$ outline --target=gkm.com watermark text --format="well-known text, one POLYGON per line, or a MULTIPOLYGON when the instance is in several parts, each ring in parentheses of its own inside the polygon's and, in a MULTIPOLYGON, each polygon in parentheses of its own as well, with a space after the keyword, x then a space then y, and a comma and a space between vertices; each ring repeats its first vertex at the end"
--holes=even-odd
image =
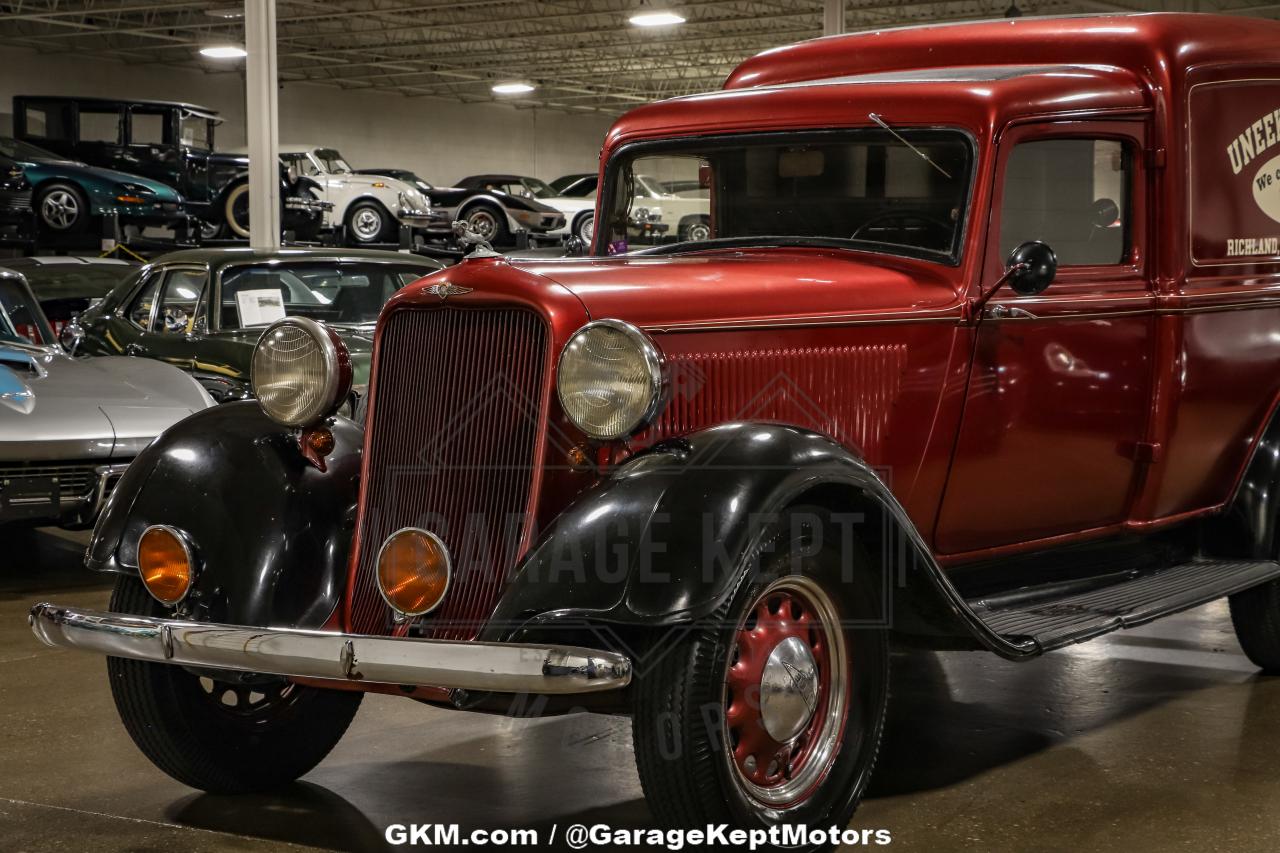
POLYGON ((574 850, 627 848, 674 851, 708 848, 755 851, 767 849, 824 845, 863 847, 883 847, 893 844, 891 830, 830 827, 812 827, 802 824, 776 825, 765 828, 735 828, 723 824, 687 829, 631 828, 613 827, 607 824, 573 824, 565 828, 561 837, 558 824, 544 830, 532 828, 462 830, 459 824, 391 824, 385 829, 384 837, 390 845, 452 848, 468 846, 480 848, 491 846, 540 848, 560 845, 574 850))

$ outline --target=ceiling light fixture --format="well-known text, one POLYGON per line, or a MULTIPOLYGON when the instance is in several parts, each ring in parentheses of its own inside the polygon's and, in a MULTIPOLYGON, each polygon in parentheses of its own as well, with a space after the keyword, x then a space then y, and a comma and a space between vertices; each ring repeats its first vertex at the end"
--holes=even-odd
POLYGON ((209 17, 230 20, 243 18, 245 13, 243 6, 229 6, 225 7, 212 8, 204 10, 204 14, 209 17))
POLYGON ((642 10, 631 16, 628 21, 633 25, 639 27, 656 27, 677 25, 685 22, 686 18, 674 12, 665 10, 645 10, 642 6, 642 10))
POLYGON ((530 83, 524 82, 505 82, 496 84, 491 87, 492 92, 502 95, 523 94, 534 91, 536 87, 530 83))
POLYGON ((215 59, 235 59, 247 56, 247 52, 244 48, 237 45, 212 45, 201 48, 198 52, 203 56, 215 59))

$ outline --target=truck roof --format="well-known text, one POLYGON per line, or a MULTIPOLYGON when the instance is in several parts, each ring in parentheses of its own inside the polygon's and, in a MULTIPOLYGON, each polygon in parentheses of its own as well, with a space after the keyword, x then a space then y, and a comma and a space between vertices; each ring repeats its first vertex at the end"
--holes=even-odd
POLYGON ((1141 77, 1130 71, 1107 65, 1032 65, 976 66, 853 74, 682 97, 643 106, 628 112, 613 125, 606 142, 610 148, 626 140, 703 133, 712 125, 717 133, 867 126, 869 112, 881 113, 891 124, 961 127, 980 135, 1014 116, 1059 112, 1066 108, 1081 113, 1098 104, 1113 112, 1149 109, 1150 97, 1141 77))
POLYGON ((1030 18, 917 26, 821 38, 766 51, 742 63, 728 78, 722 90, 663 101, 633 109, 616 122, 606 140, 609 148, 633 139, 715 133, 868 125, 868 111, 881 112, 889 123, 961 126, 981 135, 1012 119, 1028 115, 1155 110, 1161 124, 1180 114, 1180 99, 1189 69, 1228 65, 1280 68, 1280 22, 1239 16, 1175 13, 1142 13, 1109 15, 1030 18))
POLYGON ((1215 62, 1275 62, 1280 22, 1240 16, 1185 13, 1139 13, 1093 16, 1037 17, 903 27, 820 38, 765 51, 743 62, 727 77, 725 89, 738 89, 895 71, 952 68, 974 65, 976 61, 986 65, 1105 65, 1121 67, 1143 76, 1151 75, 1162 63, 1183 68, 1215 62))

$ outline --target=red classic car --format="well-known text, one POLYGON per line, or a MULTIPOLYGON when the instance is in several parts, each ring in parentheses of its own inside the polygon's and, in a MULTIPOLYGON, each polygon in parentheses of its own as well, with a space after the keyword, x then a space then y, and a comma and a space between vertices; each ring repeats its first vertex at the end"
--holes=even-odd
POLYGON ((284 783, 310 770, 340 738, 366 690, 476 710, 538 714, 575 707, 632 713, 638 770, 655 820, 671 825, 843 826, 864 794, 885 719, 890 640, 932 648, 985 650, 1018 661, 1228 595, 1239 641, 1258 667, 1280 672, 1280 586, 1276 528, 1280 451, 1280 24, 1243 17, 1152 15, 1005 21, 855 34, 772 50, 740 65, 722 91, 640 107, 616 122, 604 145, 593 257, 519 262, 485 251, 401 291, 380 316, 365 428, 334 414, 351 379, 342 343, 319 323, 285 319, 265 333, 253 361, 256 400, 208 409, 168 431, 128 469, 94 534, 88 566, 119 575, 110 613, 37 605, 32 626, 45 642, 106 653, 119 713, 143 752, 173 777, 209 791, 242 791, 284 783), (700 239, 644 226, 637 175, 679 187, 707 212, 700 239))

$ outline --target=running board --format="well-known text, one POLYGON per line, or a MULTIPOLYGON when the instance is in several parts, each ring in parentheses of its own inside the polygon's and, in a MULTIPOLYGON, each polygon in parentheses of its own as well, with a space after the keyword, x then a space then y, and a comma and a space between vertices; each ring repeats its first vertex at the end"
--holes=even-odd
POLYGON ((974 614, 995 633, 1011 641, 1031 638, 1043 653, 1121 629, 1137 626, 1235 593, 1280 577, 1280 563, 1218 560, 1199 560, 1176 566, 1132 575, 1129 579, 1081 592, 1079 585, 1061 585, 1056 589, 1046 587, 1044 596, 1032 588, 1019 595, 968 600, 974 614))

